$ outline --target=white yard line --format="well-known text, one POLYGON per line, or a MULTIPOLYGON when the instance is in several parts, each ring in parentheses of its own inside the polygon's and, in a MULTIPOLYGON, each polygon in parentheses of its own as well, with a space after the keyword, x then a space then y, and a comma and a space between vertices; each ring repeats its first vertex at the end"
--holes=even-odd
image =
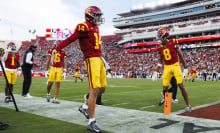
POLYGON ((113 104, 112 106, 116 106, 130 104, 128 103, 121 103, 117 104, 113 104))
POLYGON ((155 107, 155 105, 150 105, 152 106, 141 107, 140 109, 142 110, 143 109, 155 107))
MULTIPOLYGON (((189 133, 184 131, 198 130, 205 126, 204 130, 205 129, 215 127, 220 128, 220 121, 203 119, 199 118, 186 117, 173 114, 169 115, 165 115, 162 113, 158 113, 129 109, 105 106, 96 106, 96 119, 98 123, 104 130, 116 133, 189 133)), ((19 95, 14 94, 19 110, 25 112, 42 116, 56 119, 85 126, 85 131, 88 121, 78 110, 79 106, 83 103, 60 100, 61 104, 54 104, 46 102, 44 98, 35 97, 31 98, 25 98, 19 95)), ((13 103, 4 103, 4 94, 0 92, 0 106, 7 108, 14 109, 13 103)), ((219 133, 220 129, 215 130, 211 131, 205 131, 202 133, 219 133)))

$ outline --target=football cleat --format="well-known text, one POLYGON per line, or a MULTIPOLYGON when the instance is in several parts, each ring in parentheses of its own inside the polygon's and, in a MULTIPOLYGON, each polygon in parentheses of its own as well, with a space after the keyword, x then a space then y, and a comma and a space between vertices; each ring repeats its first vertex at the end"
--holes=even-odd
POLYGON ((79 108, 79 111, 87 118, 85 119, 89 119, 89 116, 88 109, 84 109, 82 106, 82 104, 79 108))
POLYGON ((13 100, 11 96, 9 98, 9 102, 13 102, 13 100))
POLYGON ((50 103, 50 95, 47 95, 46 99, 48 103, 49 101, 50 103))
POLYGON ((56 99, 54 99, 53 98, 52 103, 59 104, 61 103, 56 99))
POLYGON ((164 98, 160 100, 158 104, 160 106, 164 104, 164 98))
POLYGON ((171 103, 172 102, 173 103, 177 103, 181 102, 177 99, 172 99, 171 103))
POLYGON ((191 111, 191 106, 190 105, 186 107, 185 110, 186 113, 190 113, 191 111))
POLYGON ((10 101, 9 97, 7 97, 9 96, 5 97, 5 103, 9 103, 10 101))
POLYGON ((102 133, 102 129, 96 124, 96 121, 92 121, 87 127, 87 129, 93 132, 102 133))

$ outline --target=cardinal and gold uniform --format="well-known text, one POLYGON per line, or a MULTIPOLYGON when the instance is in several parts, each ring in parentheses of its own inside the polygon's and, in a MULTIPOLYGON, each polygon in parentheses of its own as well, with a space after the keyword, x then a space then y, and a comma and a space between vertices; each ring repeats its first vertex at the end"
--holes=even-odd
POLYGON ((80 69, 79 65, 76 65, 75 68, 75 77, 78 78, 79 78, 80 74, 80 69))
POLYGON ((194 79, 198 77, 198 75, 196 69, 196 67, 194 65, 191 70, 191 75, 193 80, 194 79))
MULTIPOLYGON (((18 52, 12 53, 14 52, 9 52, 6 60, 5 61, 5 71, 9 84, 10 84, 14 85, 17 77, 17 68, 20 56, 18 52)), ((7 53, 3 52, 2 55, 3 53, 3 55, 7 53)))
POLYGON ((101 37, 98 26, 95 26, 89 22, 86 21, 77 25, 73 34, 68 38, 60 43, 56 48, 57 52, 58 51, 68 45, 72 42, 78 39, 79 41, 80 47, 84 55, 85 62, 85 66, 87 70, 88 74, 89 84, 90 88, 105 88, 106 86, 106 71, 103 62, 102 58, 101 43, 101 37))
MULTIPOLYGON (((54 61, 53 65, 51 66, 50 67, 49 73, 48 82, 53 82, 55 80, 57 82, 61 82, 63 73, 63 62, 65 57, 66 59, 67 53, 64 51, 61 50, 59 51, 55 54, 54 61)), ((53 50, 51 49, 49 49, 48 52, 49 55, 51 55, 53 50)))
POLYGON ((177 81, 177 84, 181 84, 183 81, 182 77, 182 73, 178 59, 178 57, 175 46, 179 43, 178 42, 176 39, 172 39, 165 45, 157 45, 157 50, 161 55, 163 59, 164 63, 163 81, 163 86, 169 86, 171 80, 173 73, 177 81))

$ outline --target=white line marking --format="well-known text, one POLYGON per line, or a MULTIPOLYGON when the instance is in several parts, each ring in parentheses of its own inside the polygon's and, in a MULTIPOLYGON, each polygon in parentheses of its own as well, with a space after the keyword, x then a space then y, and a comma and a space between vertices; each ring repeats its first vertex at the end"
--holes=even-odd
POLYGON ((142 110, 143 109, 155 107, 155 105, 150 105, 152 106, 141 107, 140 109, 142 110))
POLYGON ((128 103, 121 103, 117 104, 113 104, 112 106, 116 106, 130 104, 128 103))

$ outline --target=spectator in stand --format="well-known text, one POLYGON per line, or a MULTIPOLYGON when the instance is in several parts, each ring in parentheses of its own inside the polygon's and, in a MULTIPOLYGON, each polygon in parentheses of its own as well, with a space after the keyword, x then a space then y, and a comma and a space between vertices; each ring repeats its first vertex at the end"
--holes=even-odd
MULTIPOLYGON (((96 132, 102 132, 102 130, 96 123, 95 117, 95 113, 96 101, 97 97, 104 93, 107 84, 106 81, 106 71, 104 67, 104 60, 102 59, 101 42, 101 37, 99 31, 99 25, 103 23, 103 19, 102 16, 103 14, 99 8, 95 6, 89 6, 85 11, 85 16, 86 22, 81 23, 77 25, 73 34, 68 38, 60 43, 53 51, 52 55, 52 60, 56 52, 60 50, 73 42, 78 39, 80 47, 84 55, 85 63, 87 69, 89 82, 90 94, 89 98, 86 102, 86 103, 81 106, 80 105, 79 111, 89 120, 87 128, 91 131, 96 132)), ((51 64, 53 64, 53 59, 52 61, 51 59, 51 64)))
POLYGON ((21 65, 23 76, 24 76, 23 87, 22 92, 22 96, 29 98, 33 97, 29 94, 30 85, 31 87, 32 78, 31 71, 34 65, 37 66, 33 61, 34 53, 36 50, 37 46, 32 45, 28 48, 30 49, 26 51, 24 55, 23 62, 22 67, 21 65))

